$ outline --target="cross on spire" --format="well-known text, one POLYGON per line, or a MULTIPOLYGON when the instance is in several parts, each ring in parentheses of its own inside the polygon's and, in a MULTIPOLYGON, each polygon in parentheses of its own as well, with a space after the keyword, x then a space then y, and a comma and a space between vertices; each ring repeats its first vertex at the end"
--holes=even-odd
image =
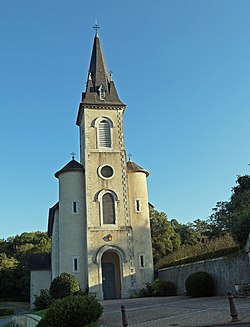
POLYGON ((95 26, 94 24, 93 28, 96 32, 97 35, 98 33, 98 29, 99 31, 100 27, 97 23, 97 20, 95 20, 95 26))
POLYGON ((74 152, 71 153, 72 159, 73 161, 75 158, 76 153, 74 152))
POLYGON ((129 161, 131 161, 132 155, 130 152, 128 155, 129 161))

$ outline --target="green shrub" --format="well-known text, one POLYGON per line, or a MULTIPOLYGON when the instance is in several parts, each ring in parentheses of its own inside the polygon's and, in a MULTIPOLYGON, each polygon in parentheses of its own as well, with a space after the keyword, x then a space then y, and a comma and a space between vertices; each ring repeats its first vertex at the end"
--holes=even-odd
POLYGON ((47 323, 43 317, 36 326, 37 327, 49 327, 47 323))
POLYGON ((13 315, 15 311, 14 308, 0 307, 0 316, 11 315, 13 315))
POLYGON ((44 318, 39 322, 38 327, 50 326, 51 327, 69 327, 67 326, 76 327, 82 327, 95 321, 101 316, 103 309, 100 303, 92 296, 75 296, 71 295, 62 299, 55 300, 46 313, 44 318))
POLYGON ((80 291, 80 287, 79 283, 75 277, 76 276, 71 275, 67 273, 62 273, 62 274, 55 278, 52 282, 50 286, 49 292, 51 296, 53 299, 57 299, 72 295, 80 291))
POLYGON ((35 299, 34 303, 35 307, 35 310, 42 310, 47 308, 52 304, 53 300, 49 293, 50 292, 46 289, 42 289, 40 292, 40 295, 35 295, 35 299))
POLYGON ((205 271, 201 271, 199 272, 195 272, 188 276, 185 283, 187 294, 188 295, 192 297, 198 297, 209 296, 213 295, 214 286, 214 282, 212 276, 206 272, 205 271))
MULTIPOLYGON (((149 293, 148 288, 144 288, 140 289, 140 290, 133 293, 132 297, 134 298, 138 298, 151 296, 153 295, 149 293)), ((150 284, 149 282, 148 284, 150 284)))
POLYGON ((176 292, 174 283, 169 281, 166 281, 161 279, 157 279, 152 282, 153 283, 148 283, 146 284, 149 296, 171 296, 175 295, 176 292))

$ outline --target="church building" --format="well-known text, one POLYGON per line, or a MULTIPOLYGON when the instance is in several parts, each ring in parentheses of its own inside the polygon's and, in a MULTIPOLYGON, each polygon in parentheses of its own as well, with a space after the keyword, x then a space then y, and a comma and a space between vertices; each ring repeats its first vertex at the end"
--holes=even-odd
POLYGON ((34 256, 31 263, 31 301, 41 288, 48 288, 52 280, 64 272, 70 273, 76 277, 81 285, 81 289, 95 295, 100 300, 106 299, 129 298, 135 292, 145 287, 145 282, 151 282, 153 278, 153 264, 149 214, 147 184, 146 179, 149 173, 134 162, 127 160, 124 142, 123 117, 126 106, 119 98, 112 76, 107 69, 98 33, 96 32, 94 40, 86 86, 86 90, 82 94, 82 99, 80 103, 76 123, 79 127, 80 135, 80 163, 74 158, 54 174, 59 184, 59 201, 49 209, 48 226, 48 233, 52 241, 52 247, 50 260, 45 255, 36 260, 34 256))

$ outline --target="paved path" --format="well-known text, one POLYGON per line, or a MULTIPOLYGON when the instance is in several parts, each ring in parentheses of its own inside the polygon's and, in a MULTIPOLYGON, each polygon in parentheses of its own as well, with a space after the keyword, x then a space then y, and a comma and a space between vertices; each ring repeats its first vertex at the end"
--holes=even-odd
MULTIPOLYGON (((229 324, 232 325, 228 301, 226 297, 220 297, 198 298, 194 299, 183 296, 175 296, 177 297, 154 298, 146 298, 118 300, 101 301, 104 308, 104 312, 100 320, 103 325, 109 327, 122 327, 120 306, 123 304, 125 307, 129 326, 140 327, 152 327, 181 326, 185 327, 204 326, 220 326, 229 324)), ((241 320, 240 323, 250 327, 250 299, 236 298, 234 300, 239 316, 241 320)))
MULTIPOLYGON (((21 307, 16 306, 14 302, 12 303, 0 302, 0 306, 3 307, 14 307, 15 309, 15 314, 19 314, 25 312, 27 312, 21 307)), ((0 327, 1 327, 11 322, 12 318, 12 316, 7 316, 9 317, 1 318, 0 319, 0 327)))

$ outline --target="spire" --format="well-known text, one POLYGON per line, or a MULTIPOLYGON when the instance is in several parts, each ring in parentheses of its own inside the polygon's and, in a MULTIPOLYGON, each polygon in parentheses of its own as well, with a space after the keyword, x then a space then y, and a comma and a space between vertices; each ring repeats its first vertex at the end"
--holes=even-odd
POLYGON ((90 63, 87 83, 86 87, 86 91, 83 93, 82 104, 95 105, 100 105, 104 106, 107 105, 116 105, 125 106, 121 101, 118 96, 114 82, 112 78, 112 72, 109 73, 106 64, 100 40, 98 33, 99 26, 97 24, 93 27, 96 31, 94 39, 93 46, 90 63))
POLYGON ((93 48, 92 53, 90 64, 89 71, 90 74, 95 87, 99 87, 102 85, 105 89, 107 92, 108 88, 108 72, 101 45, 99 35, 98 37, 97 31, 94 40, 93 48))

